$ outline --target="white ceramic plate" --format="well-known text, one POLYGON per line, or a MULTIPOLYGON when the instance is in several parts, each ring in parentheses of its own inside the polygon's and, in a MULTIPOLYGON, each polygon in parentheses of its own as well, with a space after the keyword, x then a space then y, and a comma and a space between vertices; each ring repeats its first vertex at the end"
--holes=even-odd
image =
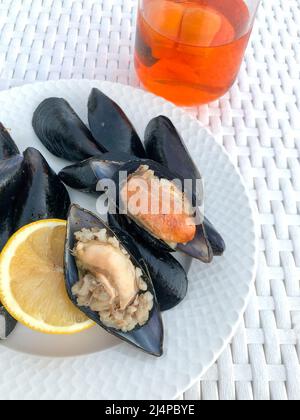
MULTIPOLYGON (((185 140, 205 179, 206 193, 206 211, 208 216, 225 238, 227 245, 226 254, 208 265, 195 262, 191 270, 189 292, 185 301, 178 307, 163 315, 165 330, 165 354, 159 359, 146 355, 106 334, 99 327, 72 337, 53 337, 33 332, 19 325, 13 335, 4 343, 0 344, 0 398, 37 399, 172 399, 192 385, 213 363, 230 340, 245 309, 256 269, 256 240, 254 220, 248 195, 241 178, 225 151, 197 121, 169 103, 148 93, 126 86, 104 82, 75 80, 40 83, 0 93, 0 120, 10 129, 13 137, 21 150, 33 145, 42 152, 54 170, 58 171, 68 163, 52 156, 37 139, 31 126, 33 111, 42 100, 53 95, 67 99, 83 119, 87 121, 87 99, 92 87, 98 87, 120 104, 134 124, 141 136, 150 119, 161 114, 170 117, 185 140)), ((72 191, 72 200, 95 211, 95 199, 72 191)))

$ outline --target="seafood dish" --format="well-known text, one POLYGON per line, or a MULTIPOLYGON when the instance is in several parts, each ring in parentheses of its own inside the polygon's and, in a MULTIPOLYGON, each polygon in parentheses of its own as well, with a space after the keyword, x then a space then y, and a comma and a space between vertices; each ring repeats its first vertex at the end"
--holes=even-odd
MULTIPOLYGON (((101 158, 92 158, 63 168, 58 174, 61 180, 68 186, 76 190, 92 194, 101 193, 101 181, 105 179, 112 179, 118 170, 120 172, 122 167, 127 161, 124 157, 120 160, 120 154, 108 153, 101 158)), ((211 247, 212 252, 214 256, 221 256, 224 254, 226 246, 223 238, 211 222, 204 215, 203 224, 201 227, 211 247)), ((188 248, 188 244, 186 244, 186 248, 188 248)), ((179 243, 179 249, 181 246, 179 243)))
POLYGON ((18 155, 0 161, 0 223, 1 227, 0 238, 0 250, 1 250, 15 230, 14 221, 14 212, 16 208, 16 202, 21 183, 22 164, 23 160, 22 156, 18 155))
MULTIPOLYGON (((177 258, 178 252, 207 265, 215 258, 221 257, 227 249, 221 235, 203 212, 205 198, 202 175, 171 120, 164 116, 159 116, 150 121, 146 129, 143 141, 122 108, 113 100, 97 89, 93 89, 87 102, 88 125, 84 123, 69 103, 63 98, 47 98, 37 107, 32 119, 32 126, 42 145, 54 155, 71 163, 56 174, 38 150, 30 148, 21 153, 5 127, 0 123, 0 251, 5 247, 14 233, 24 226, 40 220, 59 219, 65 226, 65 244, 61 239, 58 248, 62 250, 62 282, 67 301, 80 315, 121 340, 151 355, 161 357, 164 349, 164 330, 162 313, 183 304, 188 291, 188 274, 177 258), (109 205, 107 223, 97 215, 71 202, 65 186, 94 196, 103 194, 109 205), (131 205, 136 204, 146 203, 144 211, 131 205), (116 187, 111 191, 106 185, 107 180, 116 187), (186 180, 191 181, 188 188, 183 190, 186 180)), ((6 339, 14 330, 16 322, 7 309, 5 296, 1 295, 4 306, 0 305, 0 339, 6 339)))

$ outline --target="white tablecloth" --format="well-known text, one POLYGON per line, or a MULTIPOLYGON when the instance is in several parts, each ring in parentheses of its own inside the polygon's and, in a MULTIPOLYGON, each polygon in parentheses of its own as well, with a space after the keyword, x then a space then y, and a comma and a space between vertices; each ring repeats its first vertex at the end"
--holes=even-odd
MULTIPOLYGON (((254 32, 237 82, 227 95, 215 103, 191 110, 225 147, 245 178, 255 205, 260 226, 260 258, 255 290, 239 330, 218 361, 184 397, 188 399, 300 399, 300 167, 300 0, 262 0, 254 32)), ((134 72, 132 56, 134 43, 136 0, 0 0, 0 89, 36 81, 65 78, 87 78, 106 79, 136 86, 138 82, 134 72)))

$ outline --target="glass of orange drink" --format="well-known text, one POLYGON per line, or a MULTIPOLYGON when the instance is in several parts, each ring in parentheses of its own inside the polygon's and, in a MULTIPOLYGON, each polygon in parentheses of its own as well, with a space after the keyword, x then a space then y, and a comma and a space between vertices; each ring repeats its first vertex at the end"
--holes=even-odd
POLYGON ((236 79, 253 26, 254 19, 260 0, 140 0, 138 13, 135 58, 135 65, 138 76, 145 87, 152 92, 169 100, 178 105, 191 106, 210 102, 224 95, 232 85, 236 79))

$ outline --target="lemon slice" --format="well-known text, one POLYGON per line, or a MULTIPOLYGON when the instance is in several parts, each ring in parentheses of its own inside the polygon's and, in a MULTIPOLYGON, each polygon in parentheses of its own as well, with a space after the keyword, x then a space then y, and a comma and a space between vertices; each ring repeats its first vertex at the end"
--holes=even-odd
POLYGON ((64 249, 66 233, 66 222, 61 220, 43 220, 26 226, 13 235, 3 250, 0 257, 0 300, 11 315, 22 324, 34 330, 49 334, 74 334, 89 328, 95 324, 90 320, 74 306, 68 297, 65 286, 64 277, 64 249))

